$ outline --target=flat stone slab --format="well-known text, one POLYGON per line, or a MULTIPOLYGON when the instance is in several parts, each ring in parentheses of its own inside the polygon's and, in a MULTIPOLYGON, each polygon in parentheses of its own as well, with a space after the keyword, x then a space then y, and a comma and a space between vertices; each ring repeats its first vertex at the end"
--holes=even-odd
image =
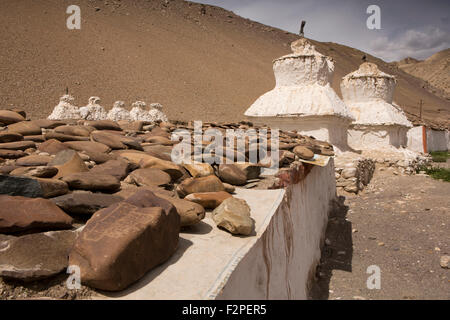
POLYGON ((123 291, 114 293, 100 293, 92 298, 100 299, 212 299, 240 260, 266 229, 266 224, 270 221, 271 217, 278 207, 285 193, 284 189, 270 190, 250 190, 237 188, 234 196, 246 200, 251 209, 251 215, 255 222, 255 233, 247 237, 235 236, 226 231, 217 228, 211 217, 211 212, 199 223, 180 233, 180 240, 177 250, 169 260, 149 272, 139 281, 123 291))

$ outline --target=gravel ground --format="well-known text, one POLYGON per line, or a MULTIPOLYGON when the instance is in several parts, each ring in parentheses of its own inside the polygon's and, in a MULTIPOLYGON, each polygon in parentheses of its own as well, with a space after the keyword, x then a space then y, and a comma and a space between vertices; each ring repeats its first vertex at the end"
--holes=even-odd
POLYGON ((440 267, 441 256, 450 255, 450 183, 436 180, 424 175, 405 176, 392 174, 388 168, 381 172, 378 168, 369 186, 360 195, 347 195, 340 197, 340 205, 330 218, 320 266, 317 271, 317 280, 310 293, 311 299, 450 299, 450 270, 440 267), (379 266, 381 273, 381 289, 368 289, 366 284, 369 276, 367 268, 373 265, 379 266))

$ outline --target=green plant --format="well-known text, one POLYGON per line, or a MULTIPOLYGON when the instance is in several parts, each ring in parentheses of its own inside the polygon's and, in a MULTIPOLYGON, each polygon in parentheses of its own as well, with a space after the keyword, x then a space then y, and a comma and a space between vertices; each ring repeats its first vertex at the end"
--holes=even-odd
POLYGON ((427 173, 426 174, 431 176, 432 178, 445 181, 448 182, 450 182, 450 169, 444 168, 426 168, 423 170, 427 173))
POLYGON ((429 154, 432 156, 432 161, 435 162, 446 162, 449 157, 450 159, 450 152, 446 151, 434 151, 429 154))

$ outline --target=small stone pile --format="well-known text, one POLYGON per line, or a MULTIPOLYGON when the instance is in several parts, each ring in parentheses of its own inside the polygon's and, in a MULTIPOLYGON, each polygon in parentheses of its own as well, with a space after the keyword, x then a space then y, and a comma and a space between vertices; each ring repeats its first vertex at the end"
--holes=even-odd
MULTIPOLYGON (((80 267, 82 283, 94 288, 114 291, 123 289, 139 279, 148 271, 167 260, 176 251, 180 232, 202 222, 207 210, 212 210, 211 215, 217 226, 233 234, 250 235, 255 229, 249 206, 246 202, 233 196, 236 186, 251 187, 264 180, 261 176, 262 156, 257 163, 249 162, 247 151, 244 157, 246 162, 213 164, 193 161, 179 164, 172 161, 172 150, 180 141, 172 141, 172 133, 179 128, 192 133, 194 129, 193 123, 143 120, 129 121, 120 102, 111 110, 120 120, 45 119, 27 121, 25 112, 18 110, 0 110, 0 277, 31 281, 51 277, 65 271, 70 264, 80 267)), ((301 159, 309 160, 316 154, 333 155, 333 147, 327 143, 294 132, 283 132, 279 132, 279 171, 270 188, 282 187, 299 179, 300 174, 305 174, 312 165, 302 164, 301 159)), ((57 107, 72 115, 85 114, 94 118, 103 113, 95 97, 84 110, 73 108, 70 97, 66 96, 57 107)), ((203 123, 202 132, 214 127, 225 134, 227 129, 249 129, 255 127, 248 122, 222 124, 216 123, 203 123)), ((237 158, 239 151, 235 148, 229 154, 224 147, 224 154, 237 158)), ((140 112, 144 106, 139 102, 135 107, 140 112)), ((206 149, 210 141, 202 141, 201 145, 206 149)))
POLYGON ((336 185, 338 191, 343 190, 347 192, 353 193, 357 193, 362 190, 368 185, 371 179, 375 169, 375 163, 373 160, 366 158, 357 158, 355 159, 342 161, 342 159, 336 159, 335 165, 335 169, 336 185))

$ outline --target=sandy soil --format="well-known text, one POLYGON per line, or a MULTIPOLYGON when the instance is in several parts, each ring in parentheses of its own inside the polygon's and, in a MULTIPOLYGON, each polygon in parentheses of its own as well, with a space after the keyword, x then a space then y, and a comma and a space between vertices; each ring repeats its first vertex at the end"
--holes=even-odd
MULTIPOLYGON (((25 109, 32 118, 47 117, 67 87, 79 106, 85 105, 89 96, 99 96, 108 110, 115 100, 123 100, 129 105, 138 99, 148 102, 161 102, 170 119, 214 121, 242 121, 244 111, 262 94, 273 88, 275 84, 271 61, 275 58, 290 52, 289 44, 299 36, 242 18, 221 8, 202 5, 185 1, 141 0, 120 1, 116 0, 77 0, 81 10, 81 30, 66 29, 66 8, 74 2, 67 0, 1 0, 0 8, 0 108, 16 107, 25 109)), ((414 116, 419 113, 419 100, 424 99, 424 119, 440 121, 450 119, 450 102, 430 92, 424 82, 377 58, 368 55, 368 60, 378 64, 381 70, 397 76, 398 86, 394 100, 414 116)), ((319 51, 335 58, 336 66, 333 87, 340 94, 339 84, 342 76, 358 68, 363 52, 339 44, 315 42, 319 51)))
POLYGON ((311 298, 318 299, 450 299, 450 270, 440 267, 440 256, 450 255, 450 183, 435 180, 425 175, 406 176, 394 175, 390 172, 377 170, 369 186, 359 195, 342 197, 340 209, 335 212, 328 225, 326 243, 322 256, 322 263, 317 272, 318 279, 311 293, 311 298), (381 272, 381 289, 368 289, 366 283, 369 276, 366 272, 370 265, 379 265, 381 272))

